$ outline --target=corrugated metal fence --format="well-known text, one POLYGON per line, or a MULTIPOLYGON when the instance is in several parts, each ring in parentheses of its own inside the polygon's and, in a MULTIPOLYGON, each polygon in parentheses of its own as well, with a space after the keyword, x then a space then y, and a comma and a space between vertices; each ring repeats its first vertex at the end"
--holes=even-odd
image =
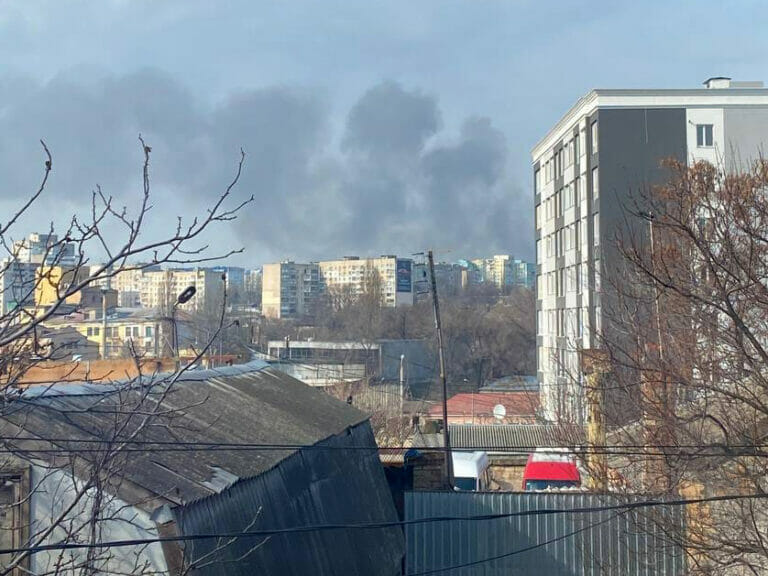
MULTIPOLYGON (((553 576, 677 576, 685 573, 685 559, 683 551, 676 541, 684 531, 684 515, 681 507, 656 507, 644 509, 528 515, 487 520, 445 521, 406 526, 406 575, 446 574, 452 576, 540 575, 553 576)), ((481 493, 409 492, 405 499, 405 520, 438 517, 462 517, 548 510, 568 510, 618 505, 632 500, 616 496, 576 493, 481 493)))

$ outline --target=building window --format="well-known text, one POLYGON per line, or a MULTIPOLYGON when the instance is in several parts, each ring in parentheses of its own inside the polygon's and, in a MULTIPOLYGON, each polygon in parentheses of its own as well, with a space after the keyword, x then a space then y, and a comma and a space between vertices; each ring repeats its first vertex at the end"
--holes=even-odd
POLYGON ((581 220, 577 220, 574 225, 574 248, 578 250, 580 249, 581 235, 581 220))
POLYGON ((576 289, 577 293, 581 293, 582 291, 582 264, 576 264, 575 269, 576 267, 576 289))
POLYGON ((592 154, 597 153, 598 149, 598 126, 597 121, 591 123, 591 138, 592 154))
POLYGON ((713 147, 713 124, 696 124, 697 142, 697 147, 713 147))
POLYGON ((593 231, 594 245, 599 247, 600 241, 600 232, 599 213, 595 213, 593 216, 593 231))
POLYGON ((601 290, 601 260, 594 260, 594 283, 595 291, 599 293, 601 290))
POLYGON ((536 262, 537 264, 541 264, 541 240, 537 240, 536 243, 536 262))
POLYGON ((594 168, 592 171, 592 179, 593 199, 597 199, 599 196, 599 177, 598 168, 594 168))
POLYGON ((581 134, 577 133, 574 137, 573 144, 573 150, 574 162, 578 162, 579 156, 579 145, 580 135, 581 134))

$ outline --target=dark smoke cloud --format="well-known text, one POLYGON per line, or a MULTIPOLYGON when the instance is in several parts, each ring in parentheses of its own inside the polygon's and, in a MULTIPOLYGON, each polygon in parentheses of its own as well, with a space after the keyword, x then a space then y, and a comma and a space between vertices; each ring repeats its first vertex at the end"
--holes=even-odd
POLYGON ((95 184, 126 202, 136 199, 139 190, 141 153, 136 140, 140 132, 153 147, 152 168, 155 205, 154 231, 169 226, 176 214, 190 214, 215 198, 231 176, 241 146, 247 153, 246 167, 236 197, 255 196, 255 201, 228 230, 209 239, 214 247, 225 250, 239 243, 248 251, 239 261, 248 266, 285 257, 307 260, 349 254, 409 253, 431 246, 453 249, 455 257, 511 252, 530 258, 532 250, 531 205, 508 172, 508 143, 488 118, 468 118, 454 137, 445 130, 436 98, 388 81, 371 88, 350 108, 338 147, 329 121, 330 107, 316 92, 289 87, 272 87, 240 93, 214 107, 205 106, 174 79, 153 70, 118 77, 93 77, 87 81, 63 76, 41 85, 24 78, 0 78, 0 208, 7 210, 33 188, 40 176, 41 158, 38 139, 43 137, 54 152, 54 177, 44 205, 24 224, 29 230, 41 228, 54 216, 84 209, 95 184))

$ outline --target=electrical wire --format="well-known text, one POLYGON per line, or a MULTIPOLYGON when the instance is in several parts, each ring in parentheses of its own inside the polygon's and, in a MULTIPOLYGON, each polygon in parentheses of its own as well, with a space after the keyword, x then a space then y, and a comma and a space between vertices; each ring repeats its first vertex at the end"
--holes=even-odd
MULTIPOLYGON (((0 443, 7 443, 0 447, 0 453, 55 453, 59 452, 74 453, 102 452, 114 445, 122 445, 121 452, 188 452, 215 451, 266 451, 307 450, 352 452, 361 451, 391 453, 413 451, 424 452, 446 452, 447 448, 440 446, 423 447, 415 446, 347 446, 312 444, 286 443, 215 442, 203 441, 125 440, 119 439, 39 437, 0 436, 0 443), (19 444, 26 442, 44 442, 58 445, 50 448, 23 447, 19 444), (95 444, 100 446, 94 448, 87 447, 95 444)), ((724 457, 743 456, 768 457, 768 444, 713 445, 631 445, 615 446, 609 445, 571 446, 573 455, 653 456, 672 456, 696 458, 703 457, 724 457)), ((484 451, 498 454, 527 455, 533 452, 559 454, 565 446, 552 444, 548 445, 523 445, 507 448, 482 445, 465 445, 450 449, 457 452, 474 451, 484 451)))
POLYGON ((207 533, 135 539, 118 540, 96 543, 64 542, 34 546, 0 549, 0 555, 24 553, 34 553, 53 550, 91 549, 114 548, 168 542, 202 540, 224 538, 231 539, 307 533, 341 530, 373 530, 442 522, 475 522, 534 516, 589 514, 616 511, 627 511, 639 509, 661 507, 677 507, 716 502, 766 499, 768 494, 735 494, 693 499, 661 500, 646 500, 613 505, 558 509, 547 508, 506 513, 463 516, 444 516, 396 521, 353 523, 330 523, 270 529, 249 530, 233 533, 207 533))

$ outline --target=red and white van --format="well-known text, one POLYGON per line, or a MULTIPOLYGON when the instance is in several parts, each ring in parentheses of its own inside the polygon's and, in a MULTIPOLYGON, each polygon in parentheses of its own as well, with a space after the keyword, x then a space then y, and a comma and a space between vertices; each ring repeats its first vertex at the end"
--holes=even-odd
POLYGON ((539 450, 529 455, 523 474, 522 490, 527 491, 554 490, 581 487, 581 476, 577 466, 575 458, 569 451, 551 450, 539 450))

